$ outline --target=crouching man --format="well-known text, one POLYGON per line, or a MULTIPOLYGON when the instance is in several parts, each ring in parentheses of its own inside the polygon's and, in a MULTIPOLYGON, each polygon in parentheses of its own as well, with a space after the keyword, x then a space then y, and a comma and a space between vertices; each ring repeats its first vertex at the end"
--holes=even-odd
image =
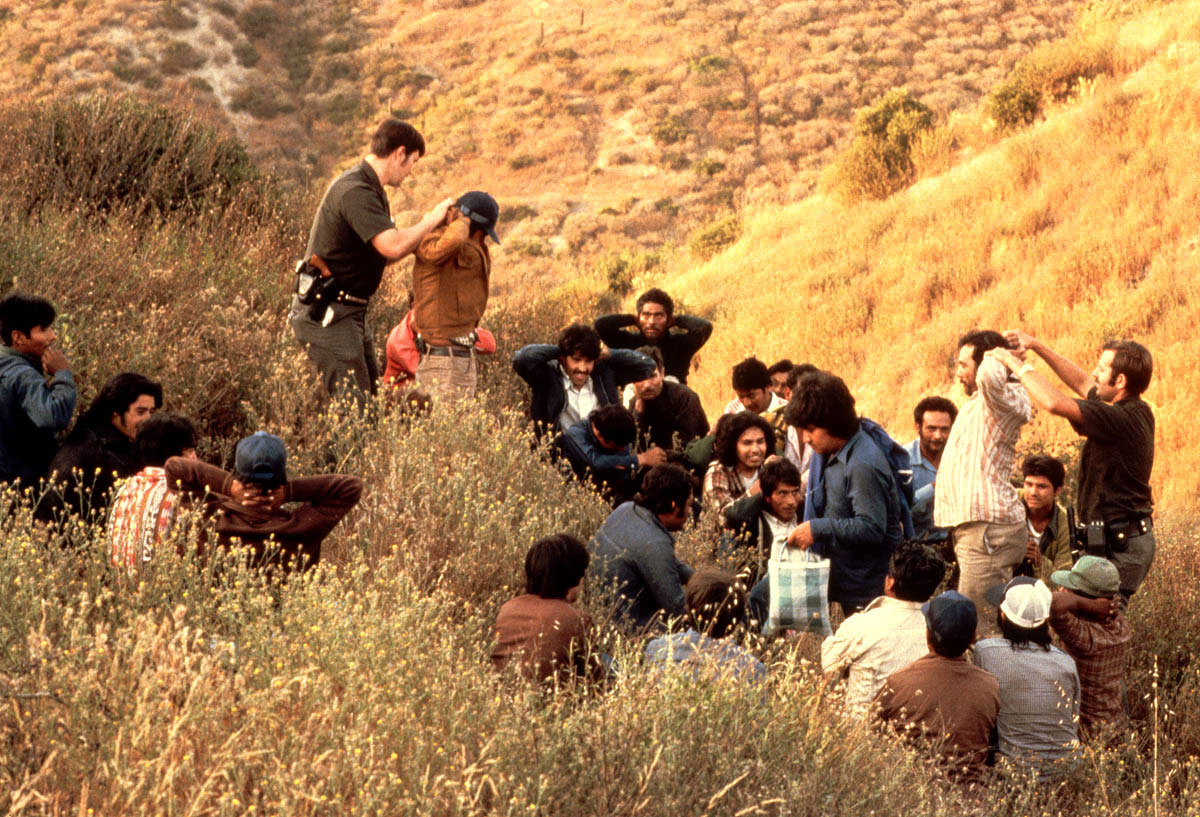
POLYGON ((239 543, 252 548, 251 565, 292 570, 308 569, 319 561, 322 542, 359 500, 362 490, 362 481, 355 476, 332 474, 288 479, 286 473, 286 450, 280 437, 260 431, 239 441, 236 449, 234 474, 200 461, 177 457, 167 460, 165 467, 168 483, 182 494, 203 502, 205 516, 212 520, 218 543, 223 546, 239 543), (298 503, 292 510, 285 510, 283 505, 298 503))

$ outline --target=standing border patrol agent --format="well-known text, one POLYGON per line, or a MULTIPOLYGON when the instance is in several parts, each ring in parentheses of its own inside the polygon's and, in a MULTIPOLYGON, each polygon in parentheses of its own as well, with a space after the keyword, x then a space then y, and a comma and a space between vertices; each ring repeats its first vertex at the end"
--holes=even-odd
POLYGON ((380 369, 366 321, 369 300, 379 287, 385 266, 413 253, 423 238, 442 221, 453 200, 443 200, 412 227, 396 228, 383 185, 398 186, 407 178, 426 149, 422 135, 408 123, 390 117, 379 126, 371 141, 369 154, 358 164, 338 177, 327 189, 312 224, 305 257, 298 268, 297 295, 293 298, 288 319, 296 336, 319 371, 324 390, 332 395, 349 379, 356 398, 375 391, 380 369))
POLYGON ((1046 410, 1069 421, 1076 432, 1086 438, 1080 457, 1077 507, 1079 520, 1087 529, 1078 550, 1107 559, 1116 566, 1120 576, 1120 591, 1127 599, 1133 596, 1151 568, 1156 550, 1152 517, 1153 505, 1150 481, 1154 455, 1155 420, 1150 406, 1140 397, 1150 383, 1153 369, 1151 353, 1142 345, 1132 340, 1111 340, 1104 343, 1096 366, 1090 374, 1037 339, 1016 329, 1005 333, 1010 345, 1035 352, 1079 398, 1073 398, 1059 390, 1049 379, 1009 353, 998 352, 1001 361, 1023 382, 1032 400, 1046 410))

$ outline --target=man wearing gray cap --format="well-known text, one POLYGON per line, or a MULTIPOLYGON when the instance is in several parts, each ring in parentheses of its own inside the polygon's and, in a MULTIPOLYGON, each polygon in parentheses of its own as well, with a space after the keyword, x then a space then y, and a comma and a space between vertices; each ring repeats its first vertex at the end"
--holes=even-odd
POLYGON ((948 591, 925 603, 921 609, 926 621, 929 653, 890 675, 875 700, 877 722, 894 726, 912 743, 937 750, 943 768, 950 779, 968 785, 978 783, 982 778, 1000 705, 998 682, 991 674, 967 662, 963 656, 976 637, 977 615, 974 602, 955 591, 948 591))
POLYGON ((451 401, 475 395, 477 380, 475 353, 476 330, 488 301, 491 264, 486 238, 499 242, 495 228, 499 218, 499 206, 493 197, 482 191, 472 191, 461 196, 447 212, 442 223, 425 237, 416 250, 413 277, 412 327, 417 337, 417 348, 420 355, 416 381, 437 401, 451 401))
POLYGON ((277 436, 260 431, 238 442, 233 473, 199 461, 175 456, 167 460, 165 468, 169 486, 203 502, 205 516, 212 520, 218 543, 223 546, 239 543, 252 549, 249 560, 253 566, 281 567, 285 570, 305 569, 319 562, 322 542, 345 515, 357 504, 362 492, 362 481, 353 475, 333 474, 288 479, 286 471, 286 452, 283 441, 277 436), (282 506, 296 503, 289 511, 282 506))
POLYGON ((1080 558, 1070 571, 1057 571, 1050 577, 1061 589, 1053 595, 1049 621, 1067 653, 1075 659, 1081 687, 1080 730, 1084 737, 1094 736, 1101 727, 1112 727, 1119 731, 1129 727, 1124 704, 1124 669, 1132 634, 1124 615, 1124 597, 1120 595, 1121 577, 1116 565, 1104 558, 1087 555, 1080 558))
POLYGON ((975 644, 975 664, 998 677, 1000 704, 997 726, 1000 753, 1017 763, 1033 765, 1044 777, 1053 776, 1052 762, 1070 757, 1077 744, 1077 723, 1080 695, 1080 683, 1074 659, 1052 644, 1048 620, 1052 604, 1052 593, 1045 583, 1034 578, 1021 576, 988 590, 986 598, 989 603, 998 607, 998 625, 1002 636, 981 640, 975 644))

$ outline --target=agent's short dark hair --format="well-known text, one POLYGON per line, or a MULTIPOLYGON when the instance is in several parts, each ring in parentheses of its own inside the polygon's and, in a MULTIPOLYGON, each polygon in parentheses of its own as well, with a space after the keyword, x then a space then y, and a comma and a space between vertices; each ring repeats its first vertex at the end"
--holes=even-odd
POLYGON ((191 421, 180 415, 169 412, 160 412, 149 417, 139 425, 136 440, 136 446, 143 465, 161 467, 170 457, 181 456, 185 451, 196 448, 198 434, 195 427, 191 421))
POLYGON ((382 158, 389 156, 399 148, 404 148, 406 155, 415 152, 420 156, 424 156, 426 151, 425 141, 415 127, 408 123, 396 118, 388 118, 381 123, 372 138, 370 146, 371 153, 377 157, 382 158))
POLYGON ((56 311, 51 302, 44 298, 19 292, 11 292, 0 300, 0 340, 7 346, 12 346, 12 333, 17 330, 28 336, 35 327, 48 328, 56 318, 56 311))
POLYGON ((985 352, 994 348, 1007 348, 1007 342, 1003 335, 993 330, 975 330, 964 335, 958 342, 958 349, 970 345, 973 349, 973 359, 977 365, 981 363, 985 352))
POLYGON ((636 302, 636 309, 639 314, 643 307, 647 303, 654 303, 662 306, 668 318, 673 317, 675 308, 674 302, 670 295, 659 288, 651 288, 642 293, 638 298, 636 302))
POLYGON ((582 323, 574 323, 564 329, 560 335, 557 343, 560 357, 578 356, 593 361, 599 358, 601 351, 601 338, 594 328, 582 323))
POLYGON ((695 492, 696 480, 689 472, 679 465, 667 464, 651 468, 643 479, 640 490, 634 498, 634 502, 655 514, 668 513, 674 508, 686 505, 695 492))
POLYGON ((860 424, 855 407, 855 400, 845 383, 840 377, 827 372, 818 371, 804 375, 794 389, 784 414, 787 423, 801 429, 811 427, 822 428, 832 435, 847 440, 859 430, 860 424))
POLYGON ((1018 626, 1006 618, 1001 612, 997 610, 997 621, 1002 636, 1010 642, 1012 647, 1032 644, 1040 647, 1044 650, 1049 650, 1052 643, 1049 621, 1047 621, 1034 628, 1026 628, 1018 626))
POLYGON ((1049 480, 1053 488, 1061 490, 1065 481, 1065 466, 1059 459, 1042 454, 1034 454, 1026 457, 1021 465, 1023 477, 1038 476, 1049 480))
POLYGON ((792 391, 796 389, 800 379, 806 374, 821 371, 818 367, 810 363, 807 362, 795 365, 788 374, 787 383, 787 388, 792 391))
POLYGON ((743 360, 732 368, 732 388, 736 391, 749 391, 759 389, 768 389, 771 384, 770 377, 766 364, 754 357, 743 360))
POLYGON ((124 414, 135 401, 143 395, 152 396, 156 410, 163 406, 163 394, 161 385, 138 373, 125 372, 116 375, 107 382, 79 420, 76 426, 90 428, 101 427, 110 424, 113 414, 124 414))
POLYGON ((684 589, 686 605, 697 630, 715 639, 723 638, 735 631, 745 618, 746 606, 746 595, 732 574, 712 566, 707 566, 699 569, 692 575, 684 589))
POLYGON ((788 359, 783 359, 778 361, 768 368, 768 375, 772 377, 777 374, 784 374, 789 373, 794 368, 794 364, 788 359))
POLYGON ((780 485, 787 485, 797 487, 801 486, 801 476, 797 467, 790 460, 779 458, 763 465, 759 473, 759 483, 763 497, 770 497, 780 485))
POLYGON ((637 427, 635 419, 629 410, 618 404, 608 404, 595 409, 589 416, 589 420, 606 442, 612 445, 623 447, 630 445, 637 438, 637 427))
POLYGON ((919 401, 914 410, 914 423, 919 427, 923 425, 924 415, 928 412, 943 412, 949 415, 952 423, 957 419, 958 410, 954 403, 945 397, 937 396, 927 396, 919 401))
POLYGON ((1125 374, 1127 390, 1135 395, 1140 395, 1147 389, 1151 379, 1153 369, 1152 356, 1148 349, 1139 343, 1128 340, 1107 340, 1102 347, 1103 351, 1111 350, 1115 352, 1112 363, 1113 378, 1119 374, 1125 374))
POLYGON ((742 411, 736 413, 723 415, 718 421, 714 436, 714 453, 717 460, 727 467, 734 467, 737 463, 737 441, 749 428, 760 428, 764 434, 768 454, 774 451, 776 443, 774 430, 766 419, 752 411, 742 411))
POLYGON ((898 599, 911 602, 925 602, 931 598, 944 578, 946 570, 946 562, 931 546, 918 542, 906 542, 899 545, 893 552, 889 563, 888 574, 894 581, 892 592, 898 599))
POLYGON ((637 349, 637 351, 648 356, 654 360, 658 370, 665 370, 665 363, 661 352, 657 346, 646 345, 637 349))
POLYGON ((568 534, 558 534, 541 539, 533 544, 527 552, 524 563, 526 592, 546 599, 565 599, 569 590, 579 584, 586 572, 590 558, 586 548, 578 539, 568 534))

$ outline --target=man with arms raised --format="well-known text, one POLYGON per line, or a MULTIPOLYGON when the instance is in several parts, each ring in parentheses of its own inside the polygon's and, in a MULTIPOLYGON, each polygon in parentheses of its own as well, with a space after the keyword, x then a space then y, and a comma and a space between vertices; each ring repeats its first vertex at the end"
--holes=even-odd
POLYGON ((556 344, 530 344, 515 352, 512 365, 515 371, 532 388, 530 414, 539 434, 551 429, 555 436, 566 431, 599 407, 620 402, 620 388, 626 384, 652 376, 656 367, 652 359, 634 350, 616 350, 602 356, 600 337, 592 327, 578 323, 564 329, 556 344))
POLYGON ((950 432, 938 471, 933 508, 935 526, 952 528, 953 548, 960 570, 959 591, 975 603, 982 627, 988 635, 995 630, 996 611, 985 599, 986 590, 1009 580, 1024 556, 1027 539, 1024 508, 1010 481, 1021 427, 1030 420, 1031 410, 1028 394, 997 358, 985 355, 990 350, 1004 348, 1006 340, 995 331, 974 331, 959 340, 955 374, 968 396, 950 432))
POLYGON ((601 338, 610 349, 636 349, 646 345, 657 346, 662 354, 666 376, 686 385, 693 355, 709 340, 713 327, 710 322, 697 317, 675 314, 674 300, 662 289, 652 288, 643 293, 636 302, 636 315, 615 314, 599 317, 594 325, 601 338))
POLYGON ((947 532, 934 529, 933 522, 934 485, 945 445, 958 412, 954 404, 944 397, 930 396, 919 401, 914 411, 914 421, 919 436, 905 447, 912 466, 914 501, 911 511, 916 538, 943 542, 947 537, 947 532))
POLYGON ((368 303, 381 282, 385 266, 412 253, 427 234, 443 221, 453 200, 446 198, 412 227, 396 228, 384 187, 401 185, 425 151, 424 138, 410 125, 397 119, 386 119, 375 132, 369 153, 359 164, 342 174, 326 191, 313 222, 304 259, 320 272, 330 302, 321 301, 310 307, 293 298, 288 318, 294 333, 318 369, 324 389, 332 395, 342 381, 349 380, 354 395, 374 392, 379 373, 377 358, 366 320, 368 303))
POLYGON ((1089 552, 1109 559, 1121 574, 1121 594, 1131 598, 1149 572, 1155 553, 1152 517, 1153 502, 1149 481, 1153 465, 1155 424, 1153 413, 1141 396, 1149 384, 1153 370, 1151 354, 1142 344, 1127 340, 1111 340, 1104 343, 1096 366, 1090 375, 1039 340, 1019 331, 1010 331, 1007 338, 1022 350, 1029 349, 1042 358, 1078 398, 1063 393, 1046 377, 1010 352, 997 353, 997 360, 1014 373, 1040 407, 1069 421, 1076 432, 1086 438, 1081 455, 1077 509, 1078 520, 1097 532, 1089 543, 1089 552))

